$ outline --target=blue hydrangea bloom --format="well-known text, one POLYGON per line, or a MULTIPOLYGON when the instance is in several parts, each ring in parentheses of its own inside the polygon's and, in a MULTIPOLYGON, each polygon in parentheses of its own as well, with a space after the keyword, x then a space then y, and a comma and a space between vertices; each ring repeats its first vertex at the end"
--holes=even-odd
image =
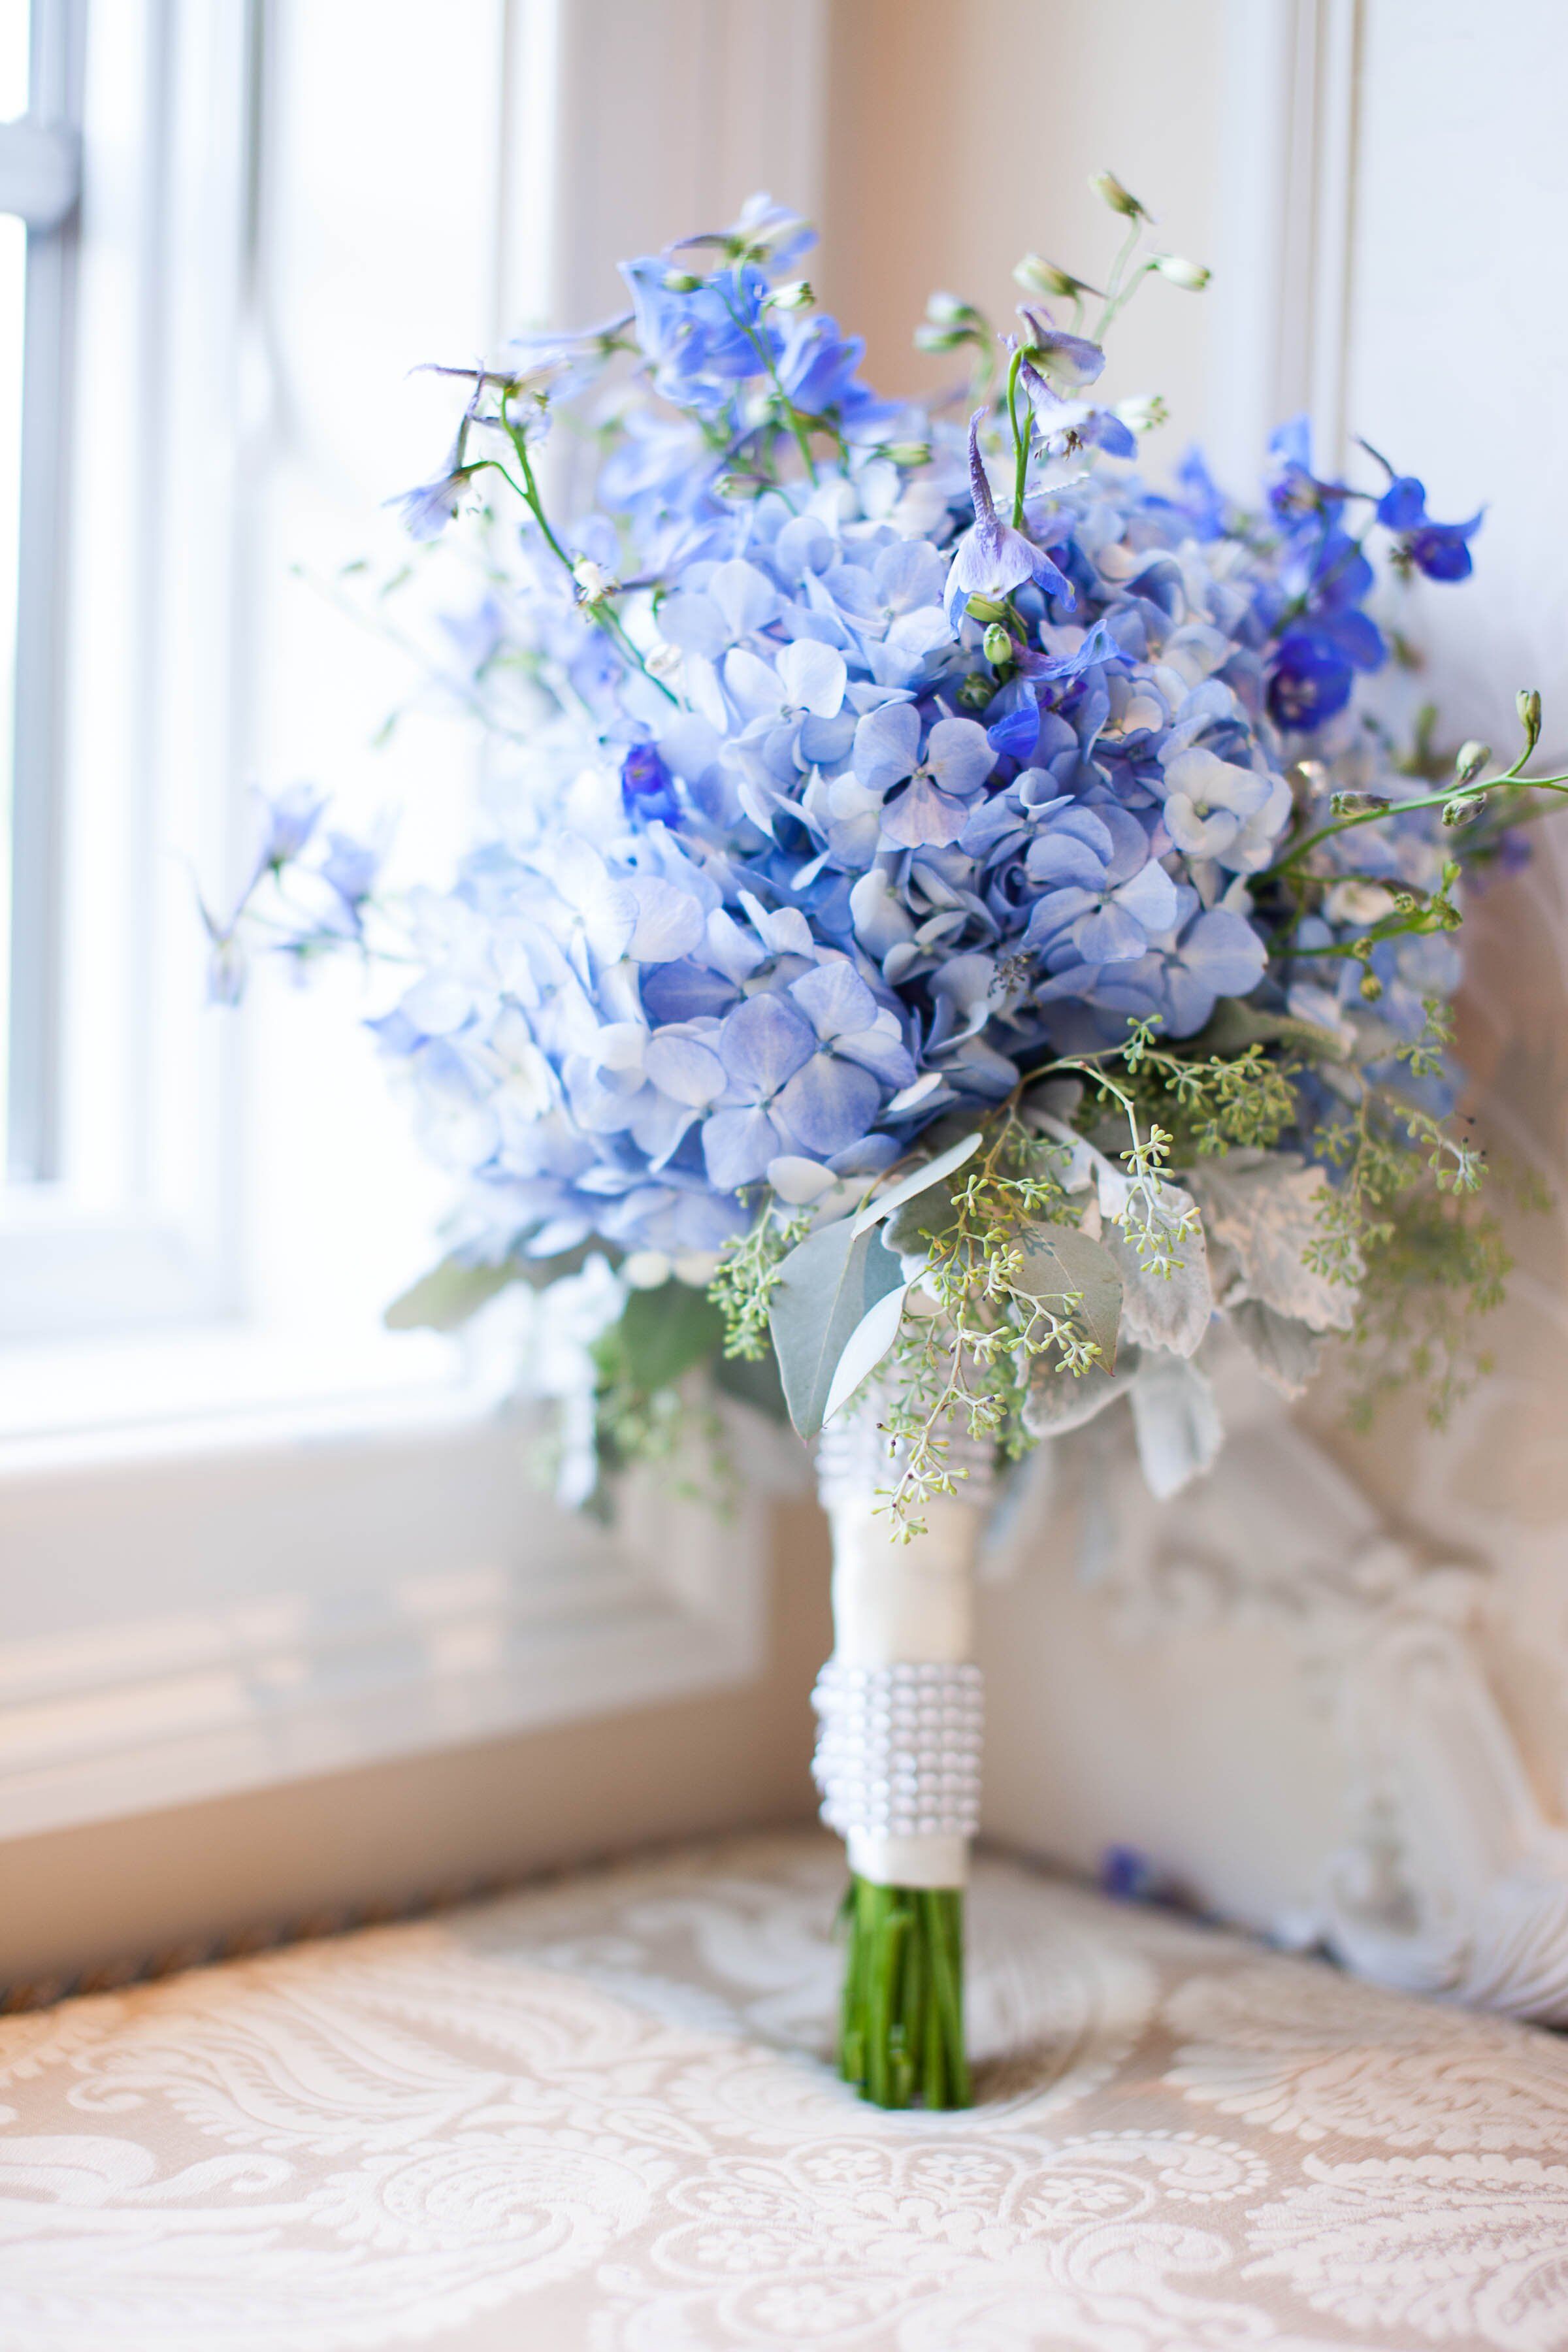
MULTIPOLYGON (((757 197, 732 226, 625 264, 631 319, 527 348, 528 382, 584 404, 602 457, 588 509, 544 530, 531 517, 479 607, 452 623, 448 644, 471 698, 531 696, 527 725, 500 727, 487 793, 491 825, 448 891, 415 905, 416 979, 377 1033, 408 1073, 426 1143, 466 1181, 461 1236, 475 1252, 550 1256, 588 1239, 699 1260, 747 1224, 767 1186, 809 1187, 876 1172, 945 1111, 1004 1099, 1043 1055, 1119 1042, 1131 1018, 1194 1039, 1224 1000, 1248 997, 1330 1024, 1363 1016, 1363 965, 1338 953, 1379 919, 1364 879, 1298 921, 1269 877, 1292 821, 1291 761, 1331 755, 1357 680, 1386 657, 1357 517, 1365 499, 1402 563, 1444 580, 1467 572, 1475 524, 1432 523, 1419 481, 1394 475, 1376 499, 1318 478, 1300 420, 1276 436, 1264 513, 1243 517, 1192 457, 1164 491, 1140 478, 1131 426, 1089 398, 1105 363, 1100 347, 1026 312, 1019 465, 987 407, 963 432, 876 395, 860 379, 864 345, 778 279, 810 238, 797 215, 757 197)), ((1450 984, 1450 947, 1430 938, 1369 947, 1389 1043, 1418 1032, 1422 995, 1450 984)), ((409 497, 416 533, 444 525, 501 423, 478 377, 447 472, 409 497)), ((334 835, 319 869, 341 928, 358 925, 375 859, 334 835)), ((1434 871, 1433 829, 1418 820, 1387 828, 1389 889, 1434 871)), ((265 852, 310 842, 314 803, 279 805, 265 852)), ((225 990, 232 928, 212 927, 225 990)), ((531 393, 531 436, 546 422, 550 395, 531 393)))

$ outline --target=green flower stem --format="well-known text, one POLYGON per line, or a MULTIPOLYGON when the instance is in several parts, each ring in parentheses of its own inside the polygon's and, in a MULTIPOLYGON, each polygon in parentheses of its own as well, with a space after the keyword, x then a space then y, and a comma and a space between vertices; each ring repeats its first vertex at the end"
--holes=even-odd
MULTIPOLYGON (((548 520, 528 451, 526 436, 512 422, 508 406, 508 394, 503 391, 500 404, 500 421, 513 449, 522 479, 521 484, 513 483, 504 467, 497 467, 528 508, 550 550, 568 573, 575 576, 573 562, 548 520)), ((609 635, 624 657, 674 705, 679 699, 664 681, 654 677, 608 601, 601 598, 586 605, 592 619, 609 635)))
POLYGON ((1313 832, 1287 851, 1285 856, 1250 879, 1257 884, 1289 872, 1312 850, 1324 842, 1358 826, 1423 809, 1443 807, 1451 801, 1473 799, 1499 790, 1538 790, 1568 793, 1568 775, 1545 778, 1528 778, 1511 770, 1500 776, 1452 784, 1436 793, 1405 799, 1392 800, 1373 809, 1347 815, 1313 832))
POLYGON ((838 2046, 839 2074, 869 2102, 886 2108, 907 2108, 918 2101, 930 2110, 966 2107, 973 2099, 963 2021, 963 1890, 911 1889, 883 1886, 852 1874, 841 1916, 847 1937, 838 2046))
POLYGON ((1015 449, 1015 483, 1012 519, 1013 529, 1021 529, 1023 525, 1029 443, 1029 434, 1020 428, 1017 412, 1017 386, 1024 353, 1021 347, 1013 353, 1007 378, 1006 403, 1015 449))
MULTIPOLYGON (((809 481, 814 488, 818 485, 819 478, 810 446, 809 434, 802 415, 788 399, 773 356, 764 338, 758 335, 741 311, 724 296, 725 306, 734 322, 756 351, 773 386, 776 397, 801 454, 809 481)), ((738 298, 742 264, 738 261, 734 267, 738 298)))
POLYGON ((1127 236, 1116 257, 1107 286, 1105 300, 1091 338, 1097 343, 1101 342, 1108 328, 1114 320, 1133 289, 1130 286, 1122 292, 1122 280, 1143 234, 1143 215, 1140 211, 1131 216, 1127 236))

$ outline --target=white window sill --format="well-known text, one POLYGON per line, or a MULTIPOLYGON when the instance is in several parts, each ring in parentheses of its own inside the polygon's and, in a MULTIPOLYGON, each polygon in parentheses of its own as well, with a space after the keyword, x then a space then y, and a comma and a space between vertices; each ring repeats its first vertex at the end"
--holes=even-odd
POLYGON ((0 1349, 0 1480, 16 1474, 132 1461, 175 1460, 199 1454, 471 1422, 490 1409, 505 1391, 500 1367, 469 1361, 456 1342, 426 1333, 313 1336, 260 1331, 234 1323, 77 1341, 37 1342, 0 1349))
POLYGON ((632 1496, 613 1531, 558 1509, 541 1490, 529 1423, 500 1406, 500 1366, 479 1360, 458 1378, 455 1345, 422 1334, 314 1346, 211 1328, 132 1340, 9 1349, 0 1360, 0 1545, 9 1599, 0 1652, 0 1836, 35 1833, 744 1684, 762 1671, 765 1586, 764 1495, 783 1466, 745 1437, 748 1493, 731 1518, 651 1485, 632 1496))

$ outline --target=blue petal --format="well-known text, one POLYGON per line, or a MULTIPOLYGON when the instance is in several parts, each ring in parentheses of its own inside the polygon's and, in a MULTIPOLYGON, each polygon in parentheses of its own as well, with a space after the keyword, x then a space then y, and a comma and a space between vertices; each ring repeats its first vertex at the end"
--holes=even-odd
POLYGON ((1105 860, 1085 843, 1058 830, 1031 843, 1026 858, 1026 870, 1032 881, 1059 885, 1071 884, 1099 893, 1106 883, 1105 860))
POLYGON ((827 1041, 844 1033, 869 1028, 879 1009, 871 990, 847 961, 821 964, 792 983, 789 993, 811 1020, 818 1038, 827 1041))
POLYGON ((1399 477, 1393 479, 1378 502, 1375 512, 1377 520, 1391 530, 1402 532, 1419 528, 1426 520, 1426 493, 1424 484, 1415 477, 1399 477))
POLYGON ((850 1062, 819 1053, 790 1080, 778 1097, 777 1109, 795 1137, 812 1153, 827 1154, 844 1150, 862 1138, 877 1116, 883 1091, 870 1073, 850 1062))
POLYGON ((769 1161, 781 1151, 781 1139, 773 1119, 760 1108, 713 1111, 702 1128, 703 1156, 710 1180, 722 1191, 729 1192, 763 1178, 769 1161))
POLYGON ((717 1048, 729 1072, 740 1085, 754 1088, 759 1097, 771 1096, 815 1052, 816 1041, 809 1023, 783 995, 773 992, 752 996, 726 1018, 718 1034, 717 1048))
POLYGON ((853 754, 854 773, 858 781, 871 790, 886 791, 912 774, 919 754, 921 726, 919 714, 912 704, 902 701, 886 704, 866 714, 857 725, 853 754))
POLYGON ((991 703, 985 731, 987 743, 995 754, 1026 761, 1035 751, 1040 732, 1039 709, 1037 695, 1025 680, 1012 680, 991 703), (990 712, 999 712, 994 719, 990 712))

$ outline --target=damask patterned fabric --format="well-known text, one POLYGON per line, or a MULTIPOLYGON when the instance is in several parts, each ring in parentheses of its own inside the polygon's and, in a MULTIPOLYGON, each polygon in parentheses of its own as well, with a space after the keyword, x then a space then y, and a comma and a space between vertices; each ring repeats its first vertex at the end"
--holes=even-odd
POLYGON ((1002 1860, 982 1861, 971 1906, 979 2105, 963 2116, 883 2116, 853 2100, 826 2068, 841 1850, 815 1833, 750 1841, 596 1874, 416 1926, 374 1930, 0 2023, 0 2344, 6 2352, 335 2352, 413 2344, 445 2352, 707 2352, 712 2347, 808 2347, 823 2352, 1321 2352, 1331 2346, 1546 2352, 1568 2343, 1568 2043, 1536 2029, 1424 2004, 1166 1916, 1120 1907, 1002 1860))

